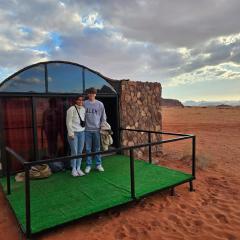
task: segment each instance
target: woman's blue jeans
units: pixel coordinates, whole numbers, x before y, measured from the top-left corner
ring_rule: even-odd
[[[69,146],[70,144],[71,153],[72,157],[74,155],[78,155],[82,154],[82,152],[84,147],[85,137],[85,132],[83,131],[79,132],[74,132],[74,139],[70,139],[72,138],[68,137]],[[80,169],[81,167],[82,158],[77,158],[72,160],[71,161],[71,167],[74,169]]]

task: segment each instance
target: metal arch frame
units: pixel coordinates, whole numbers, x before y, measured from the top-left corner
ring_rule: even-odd
[[[147,133],[150,137],[147,143],[140,144],[127,147],[121,147],[116,149],[105,151],[93,152],[88,154],[84,154],[72,156],[68,156],[44,160],[40,160],[33,162],[27,162],[18,154],[8,147],[5,148],[6,152],[7,152],[13,156],[23,165],[25,174],[25,205],[26,229],[25,233],[27,238],[30,238],[32,234],[31,229],[31,201],[30,182],[30,178],[29,171],[31,167],[40,164],[47,164],[53,162],[60,161],[62,162],[69,161],[74,158],[79,157],[93,156],[97,154],[102,154],[119,153],[123,151],[129,151],[130,155],[129,161],[130,165],[130,185],[132,202],[136,200],[135,189],[134,151],[133,150],[144,147],[149,147],[149,164],[152,164],[152,157],[150,145],[151,146],[183,140],[190,139],[192,140],[192,161],[191,178],[164,188],[156,191],[161,191],[167,189],[171,189],[171,194],[174,194],[174,189],[175,187],[184,183],[189,182],[189,190],[194,192],[193,185],[193,180],[196,179],[196,166],[195,162],[196,144],[196,136],[191,134],[173,133],[168,132],[152,131],[138,129],[134,129],[120,128],[119,131],[131,131]],[[177,137],[161,141],[151,142],[151,133],[158,134],[164,134],[168,135],[177,136]],[[7,182],[7,195],[11,195],[11,187],[10,172],[11,160],[7,162],[6,170]],[[147,193],[140,197],[146,196],[152,193]]]
[[[5,80],[0,83],[0,87],[10,80],[14,77],[23,72],[29,69],[37,66],[42,64],[44,67],[45,75],[44,73],[45,87],[45,92],[41,92],[31,93],[34,94],[41,94],[48,93],[48,78],[47,80],[48,73],[47,66],[48,64],[57,63],[61,63],[65,64],[74,65],[82,68],[83,70],[83,91],[85,91],[85,71],[86,69],[104,79],[107,83],[111,85],[113,91],[115,91],[115,93],[107,94],[110,95],[117,95],[117,93],[116,89],[112,86],[111,81],[120,81],[118,80],[109,78],[103,75],[99,72],[80,64],[73,62],[69,61],[56,60],[52,61],[44,61],[33,64],[23,68],[6,78]],[[3,95],[12,94],[26,94],[30,92],[0,92],[0,97],[3,93]],[[53,94],[62,94],[57,92]],[[72,94],[76,94],[74,93],[69,93]]]

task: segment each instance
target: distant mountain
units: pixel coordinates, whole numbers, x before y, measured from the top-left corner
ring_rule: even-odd
[[[238,101],[195,101],[190,100],[183,102],[184,106],[217,106],[221,105],[236,106],[240,106],[240,100]]]
[[[161,101],[162,105],[161,103],[162,106],[171,107],[184,107],[184,106],[179,100],[175,99],[166,99],[162,98]]]
[[[232,106],[231,105],[221,104],[222,105],[218,105],[215,107],[220,108],[232,108]]]

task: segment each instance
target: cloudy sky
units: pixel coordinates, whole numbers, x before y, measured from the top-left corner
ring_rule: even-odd
[[[95,0],[30,0],[0,0],[0,81],[21,68],[40,61],[51,60],[67,60],[79,63],[98,71],[107,76],[116,79],[127,79],[145,81],[156,81],[162,84],[164,97],[186,100],[240,100],[240,0],[234,0],[131,0]]]

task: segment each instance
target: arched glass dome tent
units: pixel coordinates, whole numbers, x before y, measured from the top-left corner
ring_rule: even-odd
[[[142,198],[151,193],[171,188],[172,195],[175,187],[189,181],[189,190],[194,191],[192,182],[195,178],[195,136],[190,134],[172,133],[152,130],[120,127],[118,105],[123,112],[123,92],[128,89],[122,86],[120,81],[111,80],[88,68],[75,63],[59,61],[52,61],[35,64],[21,70],[9,77],[0,84],[0,142],[1,150],[0,157],[3,164],[5,176],[0,178],[0,184],[13,210],[21,228],[28,238],[32,235],[53,227],[120,205]],[[37,181],[30,181],[30,168],[43,163],[47,164],[58,161],[69,161],[77,156],[69,156],[65,122],[66,112],[76,94],[83,93],[90,87],[95,87],[98,91],[97,97],[104,103],[108,119],[114,133],[114,149],[98,152],[102,154],[116,154],[109,156],[103,157],[104,167],[106,171],[102,174],[95,174],[92,170],[89,175],[83,178],[72,178],[68,171],[57,173],[48,178]],[[191,173],[172,169],[164,166],[156,165],[152,162],[152,146],[188,139],[192,140],[192,158]],[[133,145],[124,144],[120,145],[119,136],[119,131],[134,132],[147,136],[147,142]],[[135,158],[134,153],[143,147],[147,148],[148,162]],[[22,165],[24,170],[24,184],[17,183],[11,174],[21,169]],[[152,139],[153,134],[174,136],[176,137],[162,140],[156,140]],[[133,90],[130,85],[129,90],[131,96]],[[131,104],[131,108],[140,106]],[[146,86],[146,97],[149,94]],[[94,155],[97,153],[90,153],[87,155]],[[137,121],[143,121],[140,117]],[[77,202],[81,204],[70,204]]]
[[[104,103],[108,120],[113,129],[114,146],[118,146],[119,141],[118,132],[119,121],[118,114],[118,95],[116,91],[110,83],[111,80],[105,77],[99,73],[82,65],[75,63],[63,61],[49,61],[47,62],[42,62],[26,67],[10,76],[0,84],[0,126],[2,134],[0,141],[1,145],[1,151],[4,155],[3,149],[7,146],[17,152],[27,160],[30,161],[55,157],[67,155],[68,151],[68,145],[66,136],[65,117],[66,110],[72,103],[73,98],[78,94],[85,94],[88,88],[94,87],[98,90],[97,98]],[[15,171],[21,168],[19,163],[12,161],[12,169]],[[5,156],[2,156],[2,165],[5,165]]]

